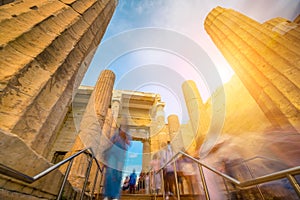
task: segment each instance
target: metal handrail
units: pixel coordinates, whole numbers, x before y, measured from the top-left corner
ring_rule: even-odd
[[[162,170],[168,165],[172,162],[176,163],[174,162],[179,158],[179,154],[187,157],[197,163],[201,166],[200,170],[200,174],[201,172],[202,167],[204,167],[209,170],[222,177],[236,185],[237,187],[245,189],[246,188],[251,187],[256,185],[284,178],[288,178],[288,179],[293,187],[299,198],[300,196],[300,187],[295,178],[294,179],[294,175],[299,174],[300,174],[300,166],[295,167],[273,173],[255,178],[247,181],[241,182],[236,179],[213,168],[200,161],[189,155],[181,151],[177,152],[172,158],[161,167],[156,173],[160,173],[161,169]],[[201,177],[202,181],[204,185],[204,189],[206,188],[206,184],[205,177]],[[206,195],[205,193],[207,199],[211,199],[209,198],[208,189],[207,191],[205,190]],[[176,170],[176,168],[173,169]],[[178,190],[177,193],[178,195]]]
[[[252,171],[250,169],[247,163],[254,160],[259,159],[271,161],[275,162],[279,162],[280,161],[276,159],[263,156],[254,156],[256,157],[252,157],[247,159],[243,159],[239,162],[238,163],[230,164],[229,167],[231,167],[231,168],[236,166],[244,164],[246,167],[251,177],[252,178],[254,179],[255,178]],[[257,188],[260,195],[263,200],[265,199],[262,193],[260,188],[260,184],[257,184],[256,187]],[[229,195],[229,192],[225,179],[223,178],[224,183],[225,187],[226,190]]]
[[[263,156],[258,156],[260,155],[250,158],[241,160],[239,163],[231,164],[230,163],[229,167],[233,167],[244,164],[248,170],[250,174],[251,178],[253,178],[254,180],[255,176],[253,174],[253,173],[250,169],[247,163],[254,160],[259,159],[266,160],[274,162],[280,162],[280,161],[276,159]],[[260,188],[260,184],[257,184],[256,186],[260,195],[263,200],[265,199]],[[229,192],[227,188],[226,189],[228,194],[228,192]],[[224,181],[225,185],[226,188],[226,184]]]
[[[57,199],[60,199],[62,195],[63,189],[69,173],[70,172],[73,161],[76,157],[84,153],[88,155],[92,158],[89,162],[88,168],[85,181],[80,199],[83,199],[84,191],[85,193],[85,188],[87,184],[87,180],[89,176],[91,167],[93,161],[95,161],[98,169],[97,170],[96,174],[97,172],[96,180],[98,176],[98,172],[99,170],[102,174],[103,173],[104,165],[102,169],[101,166],[98,161],[95,157],[95,155],[90,147],[85,149],[81,150],[67,158],[50,167],[36,175],[32,177],[22,173],[2,164],[0,164],[0,173],[2,174],[16,179],[27,183],[32,183],[36,181],[45,176],[51,172],[57,169],[66,163],[69,162],[69,164],[66,170],[65,174],[64,179],[61,185]],[[94,192],[94,188],[93,186],[93,190]],[[94,185],[96,182],[95,180]],[[92,194],[93,196],[93,191]]]

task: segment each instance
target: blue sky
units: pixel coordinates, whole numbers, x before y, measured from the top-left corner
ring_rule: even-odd
[[[141,42],[135,34],[138,30],[153,27],[177,33],[186,37],[201,48],[199,54],[204,61],[202,65],[207,66],[214,65],[223,83],[227,82],[234,73],[224,58],[215,46],[204,30],[204,20],[210,10],[217,6],[234,9],[262,23],[267,20],[276,17],[282,17],[292,20],[299,14],[300,8],[300,0],[262,0],[258,1],[246,0],[190,0],[186,1],[178,0],[120,0],[102,41],[84,78],[82,85],[94,86],[101,70],[106,69],[110,69],[114,71],[116,75],[115,89],[136,90],[147,92],[160,93],[163,99],[166,103],[165,111],[166,117],[170,114],[177,114],[182,124],[188,121],[188,116],[181,90],[181,85],[183,81],[191,79],[195,81],[200,91],[200,93],[204,101],[208,98],[216,86],[209,88],[206,78],[203,74],[203,69],[193,66],[183,58],[185,57],[160,48],[152,48],[150,49],[143,46],[138,47]],[[142,147],[141,143],[134,143],[129,151],[131,160],[130,165],[136,167],[141,160],[141,155],[136,152],[142,152]],[[103,59],[110,56],[110,53],[117,52],[119,48],[126,46],[126,43],[135,43],[135,51],[131,51],[120,53],[113,61],[105,63]],[[152,40],[156,43],[156,38],[145,37],[144,40]],[[130,34],[124,36],[118,37],[129,30]],[[105,47],[109,43],[114,45]]]
[[[133,169],[135,169],[137,173],[141,173],[140,172],[142,168],[142,155],[143,157],[142,150],[142,143],[139,141],[132,141],[129,149],[127,152],[127,153],[124,170],[123,175],[123,177],[129,176]]]
[[[264,0],[254,2],[249,0],[191,0],[187,1],[173,0],[120,0],[102,41],[83,80],[82,85],[94,85],[101,70],[107,68],[112,70],[116,73],[115,89],[136,90],[147,92],[160,93],[163,99],[166,103],[165,111],[166,117],[170,114],[177,114],[181,122],[184,123],[188,121],[188,116],[181,90],[181,85],[183,81],[191,79],[195,81],[199,89],[203,100],[206,101],[217,86],[208,87],[207,81],[203,74],[203,68],[196,69],[179,56],[160,49],[148,49],[143,46],[139,46],[140,41],[135,41],[135,30],[145,29],[151,27],[172,31],[185,36],[198,45],[204,51],[201,55],[205,61],[203,66],[211,65],[212,62],[223,82],[227,82],[234,73],[224,58],[215,46],[204,30],[204,20],[207,15],[214,7],[219,6],[234,9],[260,22],[279,16],[292,20],[299,14],[300,6],[300,0]],[[109,57],[109,53],[118,51],[119,48],[129,45],[125,42],[132,43],[136,42],[135,47],[138,50],[125,52],[117,56],[111,63],[103,63],[101,57]],[[122,40],[119,36],[129,31],[133,32],[126,39]],[[104,47],[108,43],[112,43],[111,47]],[[154,71],[160,71],[156,75],[152,75]],[[173,84],[177,81],[177,87]]]

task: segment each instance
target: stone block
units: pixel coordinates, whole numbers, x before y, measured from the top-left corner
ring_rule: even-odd
[[[94,34],[97,38],[97,34],[98,32],[103,30],[104,29],[100,28],[104,26],[105,28],[105,22],[108,20],[103,20],[102,15],[104,13],[101,13],[95,20],[91,25],[90,28],[91,32],[92,30],[93,36]]]
[[[29,100],[28,99],[28,95],[20,93],[17,92],[19,91],[12,90],[10,92],[9,90],[9,95],[4,95],[6,96],[2,97],[2,105],[0,105],[1,111],[4,115],[10,116],[12,117],[6,118],[2,117],[1,125],[3,125],[3,127],[10,127],[12,128],[15,124],[16,121],[18,117],[16,117],[20,115],[23,113],[24,105],[25,101],[23,102],[17,99]],[[11,121],[7,121],[8,119],[13,120]],[[18,99],[15,98],[18,96]]]
[[[78,40],[86,31],[89,27],[88,23],[82,18],[79,19],[75,22],[77,23],[75,23],[67,30],[71,37],[76,38]]]
[[[55,39],[64,29],[60,26],[56,24],[58,23],[55,23],[55,17],[56,16],[52,15],[50,16],[41,23],[38,25],[45,33],[54,37]]]
[[[30,194],[28,195],[32,194],[32,193],[34,189],[30,187],[24,186],[20,191],[20,192],[26,194]]]
[[[71,6],[75,11],[81,14],[85,13],[88,9],[92,7],[94,3],[95,4],[96,2],[100,2],[99,1],[93,0],[77,0],[77,1],[72,3]]]
[[[27,200],[46,200],[46,198],[40,198],[33,196],[21,193],[17,191],[9,191],[4,189],[0,189],[0,199],[10,199]]]
[[[15,191],[21,191],[24,186],[15,182],[8,180],[3,187],[4,188],[8,190]]]
[[[15,73],[32,60],[33,60],[32,57],[25,55],[15,50],[12,46],[8,45],[4,48],[5,49],[0,50],[0,64],[1,68],[0,69],[1,71],[0,80],[9,80]],[[17,58],[19,59],[14,59]]]
[[[106,5],[104,11],[104,15],[105,17],[109,17],[112,13],[110,8],[114,8],[116,6],[113,2],[115,1],[109,1],[108,4],[104,4]]]
[[[26,7],[26,5],[22,8],[23,10],[22,11],[14,10],[5,10],[5,12],[10,12],[13,17],[9,17],[5,19],[3,19],[0,23],[0,27],[3,26],[5,27],[1,33],[5,37],[1,37],[2,41],[0,44],[4,44],[9,42],[17,38],[23,34],[30,31],[32,28],[46,19],[54,13],[59,12],[57,11],[61,10],[64,6],[65,5],[58,1],[46,2],[40,2],[40,1],[36,3],[30,2],[30,7]],[[36,8],[35,10],[31,9],[29,8]]]
[[[82,14],[84,15],[82,15],[84,20],[90,25],[94,22],[94,21],[99,15],[103,10],[103,8],[97,5],[100,4],[99,1],[95,3],[94,4],[94,5],[90,7],[87,11]]]
[[[77,44],[77,46],[80,50],[82,52],[86,52],[85,56],[87,56],[89,52],[90,48],[89,48],[92,42],[92,39],[95,37],[90,29],[86,31],[86,32]]]
[[[51,200],[52,198],[52,200],[56,199],[56,196],[52,194],[53,195],[49,194],[48,194],[39,190],[33,190],[32,194],[31,195],[31,196],[35,196],[39,198]]]
[[[105,29],[101,28],[102,27],[107,27],[108,24],[110,20],[108,19],[110,18],[105,18],[104,22],[102,19],[103,16],[104,18],[104,15],[102,11],[99,17],[100,18],[95,20],[94,24],[92,24],[91,28],[92,32],[95,32],[94,28],[97,28],[98,30],[98,32],[94,35],[96,36],[93,41],[93,47],[97,47],[99,45],[102,38],[105,32]],[[113,9],[115,8],[111,8],[111,12]],[[112,16],[112,11],[111,14]]]
[[[23,30],[28,30],[30,27],[31,26],[20,21],[15,18],[14,18],[10,20],[6,19],[0,22],[0,46],[4,46],[8,44],[7,43],[20,35],[25,31]]]
[[[83,57],[85,52],[82,52],[81,49],[78,48],[78,44],[76,44],[75,48],[71,51],[67,59],[66,60],[66,65],[69,65],[75,67],[75,66],[77,67],[81,64],[82,60]]]
[[[55,18],[55,22],[64,29],[68,29],[71,26],[79,19],[80,15],[76,12],[70,7],[66,7],[68,8],[64,9],[58,13],[57,13],[53,16],[57,17]]]
[[[70,5],[78,0],[61,0],[61,2],[66,3],[64,4]]]
[[[39,26],[43,29],[53,33],[55,33],[55,35],[59,35],[61,33],[65,30],[66,30],[66,26],[68,27],[77,21],[79,17],[78,17],[77,13],[68,10],[71,8],[66,7],[66,8],[64,7],[56,13],[54,13],[37,26]],[[66,18],[62,17],[62,16],[64,12],[69,12],[69,18]]]
[[[49,64],[51,65],[48,65],[44,64],[44,65],[48,71],[52,72],[50,73],[55,73],[59,68],[63,62],[68,56],[76,43],[76,41],[74,38],[70,37],[68,37],[69,35],[65,32],[60,36],[48,47],[46,51],[53,57],[54,57],[55,65]],[[40,61],[45,63],[45,61],[42,60]]]
[[[14,169],[30,176],[36,175],[51,166],[46,160],[39,156],[33,151],[22,141],[13,135],[8,133],[0,132],[3,143],[2,142],[0,147],[8,150],[6,151],[2,151],[0,158],[1,163]],[[59,184],[61,183],[62,178],[62,174],[58,171],[54,171],[49,173],[50,174],[31,184],[22,183],[18,181],[13,181],[7,182],[4,186],[4,188],[18,191],[22,191],[24,186],[36,189],[38,193],[43,193],[42,197],[46,197],[44,193],[48,193],[51,196],[56,195],[58,191]],[[27,188],[25,189],[29,191],[31,189]]]
[[[51,112],[47,117],[46,121],[41,128],[39,132],[39,134],[35,139],[35,140],[32,144],[32,148],[39,153],[45,157],[49,154],[50,149],[53,144],[55,138],[56,140],[57,134],[56,136],[59,127],[62,123],[70,103],[70,99],[68,97],[72,91],[70,88],[66,88],[64,93],[62,93],[62,94],[53,107],[52,106]]]
[[[8,5],[1,6],[0,11],[0,22],[4,17],[5,16],[5,18],[9,18],[9,16],[16,15],[21,15],[22,13],[26,13],[30,11],[34,6],[39,7],[48,2],[47,0],[42,0],[38,1],[32,0],[28,0],[24,1],[16,1]],[[7,15],[3,15],[3,18],[1,14],[5,12]]]
[[[16,116],[12,113],[2,112],[1,110],[0,115],[0,125],[2,130],[8,131],[12,130],[13,127],[17,121],[18,120]]]
[[[38,9],[36,11],[41,15],[46,17],[44,21],[50,17],[54,16],[63,11],[63,10],[68,8],[68,6],[67,6],[60,1],[48,1],[42,5],[38,6]],[[67,18],[66,20],[68,20]]]
[[[42,52],[44,48],[48,46],[54,39],[56,35],[50,35],[46,34],[43,30],[38,27],[35,27],[29,32],[22,35],[12,42],[10,44],[12,47],[23,54],[27,55],[31,57],[35,57],[40,53]]]
[[[3,177],[1,174],[0,179],[0,188],[4,188],[2,187],[6,184],[7,180],[5,178],[1,178]]]

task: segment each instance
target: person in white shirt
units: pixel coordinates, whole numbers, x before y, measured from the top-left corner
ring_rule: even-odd
[[[159,173],[157,173],[160,168],[161,164],[160,165],[160,160],[158,154],[156,154],[158,153],[154,154],[152,159],[150,163],[151,166],[153,170],[154,174],[154,178],[152,179],[152,183],[151,185],[156,188],[154,188],[156,193],[159,194],[159,193],[161,189],[161,174]]]

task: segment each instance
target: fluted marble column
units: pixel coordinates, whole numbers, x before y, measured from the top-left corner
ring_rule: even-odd
[[[166,142],[171,140],[170,139],[168,132],[168,128],[165,123],[165,115],[164,108],[165,104],[164,102],[160,102],[160,97],[158,98],[156,102],[152,113],[152,122],[150,126],[150,138],[152,139],[151,143],[152,147],[151,146],[151,151],[156,151],[160,149],[161,149],[162,142],[163,143],[168,143]]]
[[[102,130],[102,135],[108,138],[108,140],[111,136],[111,129],[113,124],[114,118],[113,120],[112,110],[110,109],[108,109],[107,112],[104,123]]]
[[[164,125],[165,123],[165,116],[164,109],[165,103],[158,103],[156,106],[156,115],[155,119],[158,123],[160,125]]]
[[[67,156],[73,154],[78,151],[84,148],[88,147],[92,147],[95,154],[98,160],[101,159],[101,152],[105,149],[103,149],[108,140],[105,134],[105,129],[107,133],[110,132],[111,121],[112,115],[108,113],[110,102],[111,104],[112,93],[115,77],[114,73],[109,70],[105,70],[101,72],[99,77],[94,90],[90,98],[85,112],[82,118],[78,135],[75,143],[71,151]],[[86,159],[83,155],[79,159],[75,160],[70,176],[71,184],[76,187],[80,188],[84,181],[85,172],[87,164]],[[105,118],[107,119],[105,122]]]
[[[165,124],[165,116],[164,109],[165,103],[161,102],[158,102],[155,106],[155,110],[152,122],[150,126],[150,135],[152,136],[158,134],[164,128]]]
[[[115,76],[113,72],[109,70],[106,70],[102,71],[98,80],[94,91],[95,95],[94,97],[95,99],[95,109],[98,121],[99,121],[100,127],[103,127],[109,105],[111,104],[112,96],[112,92],[115,79]]]
[[[151,154],[150,147],[150,141],[148,140],[144,140],[142,141],[143,143],[143,150],[142,165],[142,172],[148,172],[150,169]]]
[[[182,136],[180,130],[180,123],[177,115],[169,115],[168,118],[168,125],[171,145],[174,152],[177,152],[183,149],[184,148],[183,143]]]
[[[57,0],[41,0],[37,1],[19,1],[1,7],[1,14],[0,31],[0,120],[0,128],[16,135],[39,154],[46,158],[57,136],[57,131],[62,123],[70,105],[73,91],[77,89],[102,38],[116,6],[117,2],[113,0],[98,1],[88,0],[84,3],[80,0],[63,1]]]
[[[114,134],[116,129],[117,129],[117,124],[119,113],[120,106],[120,102],[119,98],[117,101],[117,99],[113,99],[111,108],[112,112],[112,123],[110,133],[110,137]]]
[[[272,19],[262,24],[234,10],[217,7],[210,12],[205,21],[205,29],[229,63],[271,123],[274,128],[296,131],[300,132],[300,71],[299,67],[300,51],[300,28],[299,24],[280,18]]]
[[[195,135],[193,140],[188,148],[188,152],[189,154],[197,156],[198,152],[201,147],[208,132],[210,124],[210,118],[205,108],[201,98],[200,94],[196,85],[194,81],[188,80],[189,81],[185,81],[182,85],[182,88],[189,116],[192,126],[193,131]]]

